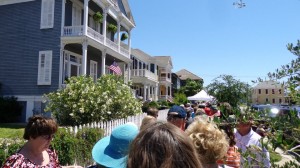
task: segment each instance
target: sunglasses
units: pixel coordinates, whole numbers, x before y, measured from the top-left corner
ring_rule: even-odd
[[[54,134],[50,135],[42,135],[42,138],[46,140],[52,140],[54,138]]]

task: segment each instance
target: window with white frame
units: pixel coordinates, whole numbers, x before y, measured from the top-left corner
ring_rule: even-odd
[[[93,79],[96,83],[97,77],[97,62],[96,62],[92,60],[90,62],[90,75]]]
[[[40,51],[39,54],[38,72],[38,79],[37,84],[40,85],[51,85],[51,80],[52,62],[52,51]]]
[[[78,6],[74,4],[73,3],[72,12],[72,26],[78,26],[82,25],[81,22],[82,18],[81,20],[82,16],[82,9]]]
[[[41,21],[40,28],[42,29],[53,28],[54,26],[54,6],[55,0],[42,0],[41,7]]]
[[[63,77],[65,80],[69,78],[70,77],[75,76],[79,76],[81,72],[81,67],[82,61],[81,59],[82,57],[75,54],[70,53],[65,51],[64,54],[64,77]]]

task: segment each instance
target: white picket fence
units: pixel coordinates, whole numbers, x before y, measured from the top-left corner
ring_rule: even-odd
[[[147,114],[146,113],[142,113],[134,116],[130,116],[126,118],[113,120],[104,122],[106,121],[95,122],[87,124],[85,124],[73,127],[68,127],[69,131],[74,133],[75,135],[78,131],[79,130],[85,128],[100,128],[104,130],[104,136],[107,136],[111,134],[112,130],[120,125],[124,124],[128,122],[131,122],[135,124],[140,128],[141,123],[143,119]],[[167,116],[167,110],[160,110],[158,114],[158,120],[166,120]]]

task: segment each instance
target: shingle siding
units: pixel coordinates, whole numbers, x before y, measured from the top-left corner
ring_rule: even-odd
[[[2,94],[7,95],[40,95],[58,89],[59,71],[60,45],[62,4],[61,0],[55,0],[54,28],[48,29],[40,29],[41,5],[41,0],[38,0],[29,2],[0,6],[0,23],[1,21],[0,31],[0,83],[2,83]],[[39,52],[45,50],[53,50],[52,61],[52,71],[51,86],[38,86],[37,81]]]

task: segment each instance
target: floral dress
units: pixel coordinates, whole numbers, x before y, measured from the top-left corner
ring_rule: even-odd
[[[2,168],[61,168],[61,167],[59,163],[57,155],[55,151],[50,149],[45,150],[48,152],[49,156],[49,160],[50,160],[48,164],[44,166],[37,165],[28,159],[23,156],[22,154],[18,153],[16,153],[10,156],[5,162]]]

